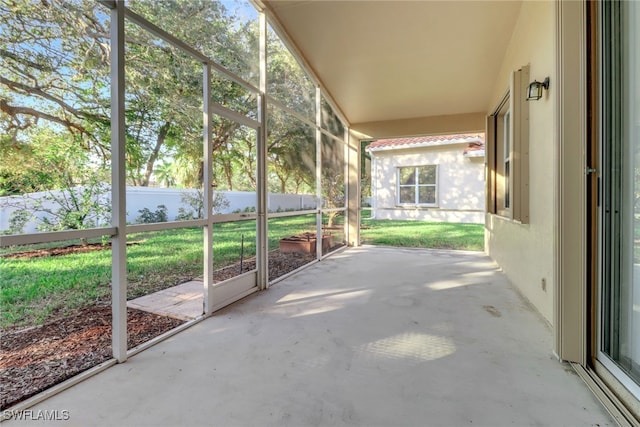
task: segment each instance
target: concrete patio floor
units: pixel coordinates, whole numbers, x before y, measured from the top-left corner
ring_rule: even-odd
[[[183,426],[479,426],[602,426],[617,425],[569,366],[558,362],[551,353],[552,337],[548,325],[510,285],[487,255],[468,252],[364,247],[345,250],[225,309],[161,343],[33,407],[31,411],[68,411],[69,421],[52,421],[53,425],[104,426]],[[6,425],[29,425],[24,421],[8,421]],[[34,425],[47,425],[39,419]]]

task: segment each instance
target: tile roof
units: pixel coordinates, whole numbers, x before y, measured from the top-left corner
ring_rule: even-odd
[[[484,133],[475,133],[471,134],[465,134],[443,135],[404,138],[386,139],[382,139],[375,141],[368,145],[367,151],[376,151],[398,149],[418,147],[435,146],[462,143],[474,144],[475,145],[479,144],[484,148]]]

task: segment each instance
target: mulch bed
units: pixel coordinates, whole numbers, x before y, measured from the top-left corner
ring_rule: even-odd
[[[0,382],[2,386],[0,393],[0,409],[6,408],[105,361],[112,357],[111,342],[111,307],[89,307],[78,311],[75,315],[61,318],[43,325],[19,331],[3,333],[0,342]],[[178,326],[185,322],[181,320],[128,308],[128,347],[132,348]]]
[[[82,253],[110,249],[111,245],[105,245],[101,243],[90,243],[83,245],[71,245],[63,247],[39,249],[2,255],[2,257],[10,259],[28,259],[49,256],[58,256],[76,253]]]
[[[314,260],[316,255],[301,253],[282,253],[278,250],[269,252],[269,281],[273,280],[290,272]],[[243,273],[256,269],[256,259],[253,257],[243,261],[241,269],[240,262],[221,269],[214,271],[214,282],[219,282],[236,276]]]
[[[74,313],[39,326],[20,330],[2,331],[0,342],[0,409],[5,409],[77,374],[112,358],[111,341],[111,307],[102,305],[83,308]],[[128,348],[132,348],[181,325],[185,321],[128,308]],[[278,250],[269,253],[269,278],[272,280],[290,272],[313,260],[315,255],[296,253],[281,254]],[[240,263],[213,272],[215,281],[222,281],[240,274]],[[105,246],[92,245],[61,248],[66,253],[77,251],[105,249]],[[241,272],[252,271],[255,267],[255,258],[244,260]],[[29,258],[53,254],[42,251],[35,253],[24,253],[19,256]]]

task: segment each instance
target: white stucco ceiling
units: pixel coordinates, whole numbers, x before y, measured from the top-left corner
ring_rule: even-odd
[[[269,8],[351,123],[359,123],[463,113],[483,112],[487,109],[495,75],[498,71],[521,6],[521,1],[389,1],[267,0],[263,2]]]

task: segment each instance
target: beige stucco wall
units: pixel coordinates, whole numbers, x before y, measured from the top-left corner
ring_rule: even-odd
[[[554,135],[554,99],[553,95],[555,76],[555,40],[554,3],[549,1],[524,2],[499,74],[494,84],[492,104],[487,106],[487,112],[491,113],[509,87],[510,73],[529,63],[531,79],[541,81],[549,75],[551,81],[550,88],[540,101],[531,101],[529,106],[530,128],[529,136],[530,194],[530,224],[520,224],[495,215],[486,215],[486,249],[491,257],[498,263],[512,282],[551,324],[553,318],[554,274],[554,220],[555,206],[554,191],[556,187]],[[543,279],[546,284],[546,290],[542,286]]]
[[[376,218],[381,219],[410,219],[455,222],[471,222],[482,223],[484,219],[484,158],[465,158],[463,154],[466,143],[443,146],[372,152],[372,200]],[[437,165],[437,207],[398,206],[397,201],[397,168],[407,166],[421,166],[423,165]]]

